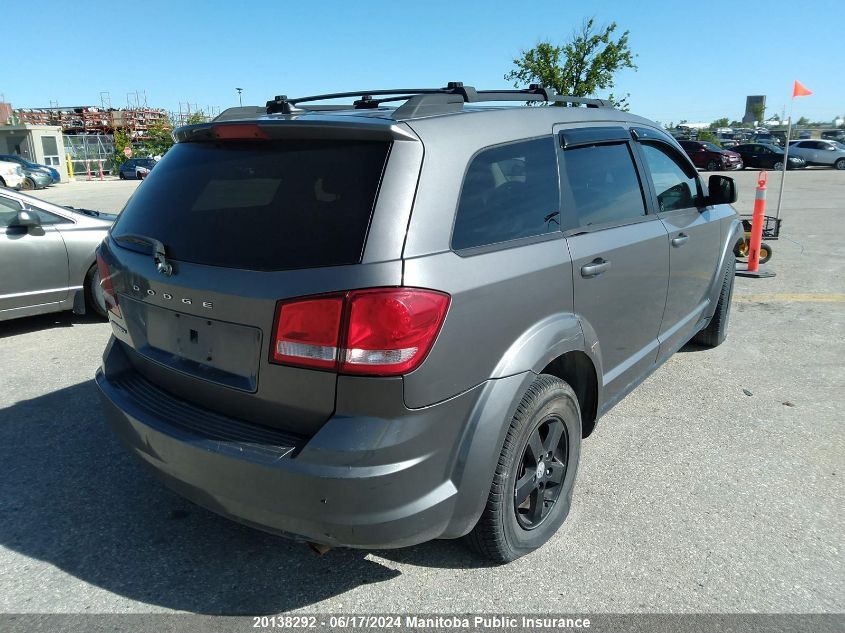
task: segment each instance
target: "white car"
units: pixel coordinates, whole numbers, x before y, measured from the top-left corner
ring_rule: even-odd
[[[19,164],[7,161],[0,161],[0,187],[7,187],[9,188],[20,189],[25,180],[25,175],[20,165]]]
[[[845,145],[836,141],[828,140],[816,140],[806,140],[790,141],[789,146],[789,153],[804,159],[808,165],[816,165],[831,166],[840,170],[845,170]]]

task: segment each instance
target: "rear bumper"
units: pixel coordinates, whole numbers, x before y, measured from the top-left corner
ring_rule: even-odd
[[[459,497],[451,476],[465,426],[481,387],[425,409],[408,410],[402,404],[379,405],[363,382],[348,385],[356,394],[345,402],[339,390],[337,411],[312,438],[302,438],[264,427],[252,427],[183,402],[130,373],[120,356],[125,353],[112,339],[96,377],[106,417],[121,441],[169,487],[196,503],[228,518],[284,536],[333,545],[376,549],[407,546],[447,535]],[[401,379],[381,384],[391,391],[398,387],[401,402]],[[474,496],[486,496],[486,490],[474,491]],[[341,376],[340,380],[359,381],[365,380]],[[356,411],[359,404],[371,413]]]

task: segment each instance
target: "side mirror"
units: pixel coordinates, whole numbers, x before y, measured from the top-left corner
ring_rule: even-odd
[[[733,179],[729,177],[720,175],[713,175],[709,177],[708,188],[709,192],[708,201],[709,205],[730,204],[736,202],[737,198],[737,192],[735,183]]]
[[[40,221],[37,215],[31,210],[24,209],[18,213],[12,225],[13,226],[31,228],[40,226]]]

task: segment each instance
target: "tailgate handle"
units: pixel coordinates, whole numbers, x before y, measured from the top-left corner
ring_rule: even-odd
[[[611,265],[610,261],[600,258],[596,258],[589,264],[583,266],[580,268],[582,277],[588,278],[597,276],[603,273],[609,269]]]

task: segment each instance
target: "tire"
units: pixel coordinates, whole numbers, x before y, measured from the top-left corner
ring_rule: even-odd
[[[736,242],[733,250],[735,257],[739,258],[748,256],[749,243],[747,239],[741,238]]]
[[[580,453],[582,425],[578,401],[571,387],[565,382],[551,375],[542,374],[536,378],[525,393],[511,421],[499,458],[485,508],[477,524],[464,539],[470,549],[498,563],[510,562],[539,548],[555,534],[569,512]],[[528,495],[520,505],[516,504],[519,490]],[[538,479],[537,470],[545,471]]]
[[[125,174],[121,171],[120,173],[119,171],[119,179],[121,180],[125,180],[126,178]]]
[[[1,176],[0,179],[0,187],[4,187],[5,188],[7,186],[5,181]]]
[[[771,258],[773,250],[767,243],[761,242],[758,264],[763,264],[767,263]]]
[[[834,168],[838,170],[845,170],[845,158],[839,158],[834,164]]]
[[[781,171],[783,168],[783,162],[779,161],[775,163],[774,164],[772,168],[772,169],[776,171]]]
[[[30,177],[26,177],[23,182],[21,186],[21,190],[27,190],[27,191],[36,189],[36,183]]]
[[[718,171],[721,167],[720,163],[714,160],[710,160],[707,164],[706,169],[708,171]]]
[[[85,277],[84,288],[86,308],[94,313],[103,319],[107,319],[107,310],[103,293],[100,284],[100,278],[99,271],[95,263],[89,270]]]
[[[693,337],[693,342],[702,346],[712,348],[716,347],[723,343],[726,338],[733,292],[735,275],[735,262],[731,259],[727,264],[719,297],[714,314],[707,326]]]

